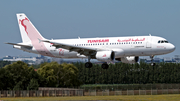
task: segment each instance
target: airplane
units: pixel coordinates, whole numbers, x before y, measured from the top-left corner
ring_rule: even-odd
[[[90,38],[80,38],[80,37],[76,39],[52,39],[50,40],[43,37],[38,31],[28,18],[24,13],[18,13],[20,14],[16,14],[19,26],[22,39],[22,43],[5,43],[8,44],[13,45],[13,48],[19,49],[28,52],[38,54],[45,56],[60,58],[88,58],[88,62],[84,63],[86,68],[90,68],[94,65],[89,61],[92,59],[96,59],[103,62],[101,66],[103,69],[107,69],[109,67],[108,63],[113,61],[116,60],[126,63],[132,64],[138,62],[139,58],[139,56],[150,56],[151,60],[151,65],[155,66],[155,63],[153,63],[153,57],[156,55],[161,55],[173,52],[175,50],[175,46],[167,41],[165,38],[154,36],[148,35],[150,36],[136,36],[116,37],[112,37]]]

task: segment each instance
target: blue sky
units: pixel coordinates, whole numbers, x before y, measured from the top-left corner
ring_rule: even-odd
[[[14,42],[16,43],[21,42],[21,38],[17,21],[16,13],[25,13],[38,30],[45,38],[50,39],[77,38],[78,36],[82,38],[95,37],[109,37],[132,36],[151,35],[164,37],[170,42],[176,46],[176,50],[172,53],[166,55],[158,56],[159,57],[174,57],[174,55],[180,55],[180,49],[179,45],[180,39],[180,0],[0,0],[0,47],[0,58],[7,55],[16,56],[21,55],[32,56],[36,56],[36,55],[12,48],[11,45],[4,44],[4,42]]]

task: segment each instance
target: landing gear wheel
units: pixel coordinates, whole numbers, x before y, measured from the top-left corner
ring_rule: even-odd
[[[100,66],[104,69],[108,69],[109,65],[106,63],[104,63]]]
[[[151,66],[155,66],[157,64],[155,63],[151,63]]]
[[[92,67],[92,63],[90,62],[86,62],[85,65],[86,68],[91,68]]]

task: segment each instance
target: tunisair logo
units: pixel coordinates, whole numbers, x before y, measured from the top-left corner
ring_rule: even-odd
[[[25,20],[30,21],[26,18],[21,20],[19,18],[19,23],[24,27],[27,34],[28,34],[27,29],[27,27],[24,23]]]
[[[105,54],[101,57],[106,57],[106,54]]]
[[[98,39],[94,40],[87,40],[88,43],[100,43],[109,42],[109,39]]]
[[[64,56],[64,50],[63,49],[59,49],[59,55]]]

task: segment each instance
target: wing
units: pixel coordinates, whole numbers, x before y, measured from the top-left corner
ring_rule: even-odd
[[[82,55],[82,54],[88,56],[88,55],[92,55],[96,53],[98,51],[104,50],[105,49],[95,48],[88,47],[76,46],[67,44],[53,41],[54,40],[41,40],[41,41],[53,44],[53,46],[55,46],[57,48],[62,48],[66,49],[70,51],[73,51],[77,52]]]
[[[22,46],[28,48],[32,48],[32,46],[30,45],[28,45],[20,43],[4,43],[7,44],[13,45]]]

